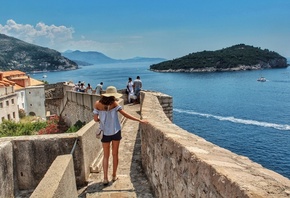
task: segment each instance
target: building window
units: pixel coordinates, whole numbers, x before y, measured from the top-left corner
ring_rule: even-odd
[[[6,104],[6,106],[9,106],[9,101],[7,99]]]
[[[14,99],[13,100],[12,98],[11,103],[14,104]]]
[[[2,117],[2,123],[5,119],[5,117]]]
[[[1,101],[0,106],[0,108],[3,108],[3,103]]]
[[[13,119],[15,119],[16,118],[15,113],[14,111],[13,113]]]
[[[7,116],[8,120],[12,119],[11,118],[9,113]]]

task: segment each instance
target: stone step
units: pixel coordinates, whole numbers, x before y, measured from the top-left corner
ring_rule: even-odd
[[[90,167],[90,173],[97,173],[101,172],[102,168],[102,164],[103,152],[104,151],[100,150],[97,155],[97,156]]]

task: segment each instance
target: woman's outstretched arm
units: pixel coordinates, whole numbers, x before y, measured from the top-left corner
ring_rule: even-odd
[[[150,123],[146,120],[142,120],[131,115],[126,112],[122,109],[118,111],[125,117],[132,120],[137,121],[141,123],[147,124]]]

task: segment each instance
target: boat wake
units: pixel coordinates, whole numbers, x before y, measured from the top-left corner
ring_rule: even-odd
[[[279,124],[264,122],[252,120],[248,120],[236,118],[231,116],[230,117],[216,116],[216,115],[200,113],[192,111],[179,109],[173,109],[173,111],[180,113],[184,113],[192,115],[196,115],[209,118],[214,118],[221,121],[229,121],[235,123],[250,125],[254,125],[263,127],[274,128],[280,130],[289,130],[290,132],[290,125],[284,124]]]

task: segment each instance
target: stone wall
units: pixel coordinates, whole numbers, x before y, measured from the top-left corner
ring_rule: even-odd
[[[61,113],[61,115],[64,119],[69,125],[70,126],[74,124],[79,120],[86,123],[90,122],[93,118],[93,111],[95,102],[100,99],[99,95],[83,93],[72,91],[66,91],[66,102]],[[121,99],[119,99],[119,103],[122,107],[124,105],[124,101],[121,97]]]
[[[149,92],[142,92],[141,109],[142,118],[147,120],[151,123],[147,125],[140,125],[142,147],[141,145],[142,164],[145,172],[157,197],[210,197],[221,198],[238,197],[242,198],[247,197],[270,197],[275,198],[290,197],[290,180],[284,177],[279,174],[267,169],[243,156],[238,155],[211,143],[202,138],[188,132],[173,124],[163,112],[163,109],[155,95]]]
[[[44,198],[42,197],[51,198],[55,197],[68,198],[77,198],[78,196],[75,180],[73,160],[72,159],[72,155],[68,154],[70,155],[62,155],[57,157],[54,161],[37,187],[34,191],[30,198]]]
[[[54,84],[49,84],[45,85],[45,108],[47,116],[55,114],[58,115],[60,115],[63,110],[66,103],[66,91],[70,91],[72,90],[74,85],[62,82]]]
[[[70,154],[76,140],[78,140],[73,154],[74,170],[77,186],[82,186],[86,185],[90,170],[89,170],[99,152],[102,150],[101,142],[96,140],[95,133],[98,127],[98,123],[96,123],[92,120],[76,133],[65,134],[47,135],[24,136],[5,138],[0,138],[0,181],[5,181],[4,185],[0,184],[0,195],[15,194],[19,193],[22,191],[30,191],[35,189],[57,156],[62,155]],[[6,197],[14,197],[12,196],[3,196]]]
[[[86,123],[90,122],[93,118],[93,113],[92,113],[95,101],[100,99],[100,96],[96,95],[83,93],[71,91],[66,91],[67,97],[67,101],[61,114],[61,115],[69,125],[73,125],[74,124],[79,120]]]
[[[13,163],[13,150],[11,142],[5,142],[1,143],[0,141],[0,197],[13,197],[14,195],[14,182]]]
[[[45,87],[45,98],[48,99],[52,99],[63,98],[64,96],[64,86],[68,84],[67,83],[61,82],[54,84],[46,84]]]
[[[172,96],[167,95],[159,92],[147,91],[145,92],[149,92],[153,95],[156,96],[158,100],[160,105],[161,105],[163,111],[170,121],[173,121],[173,100]]]

